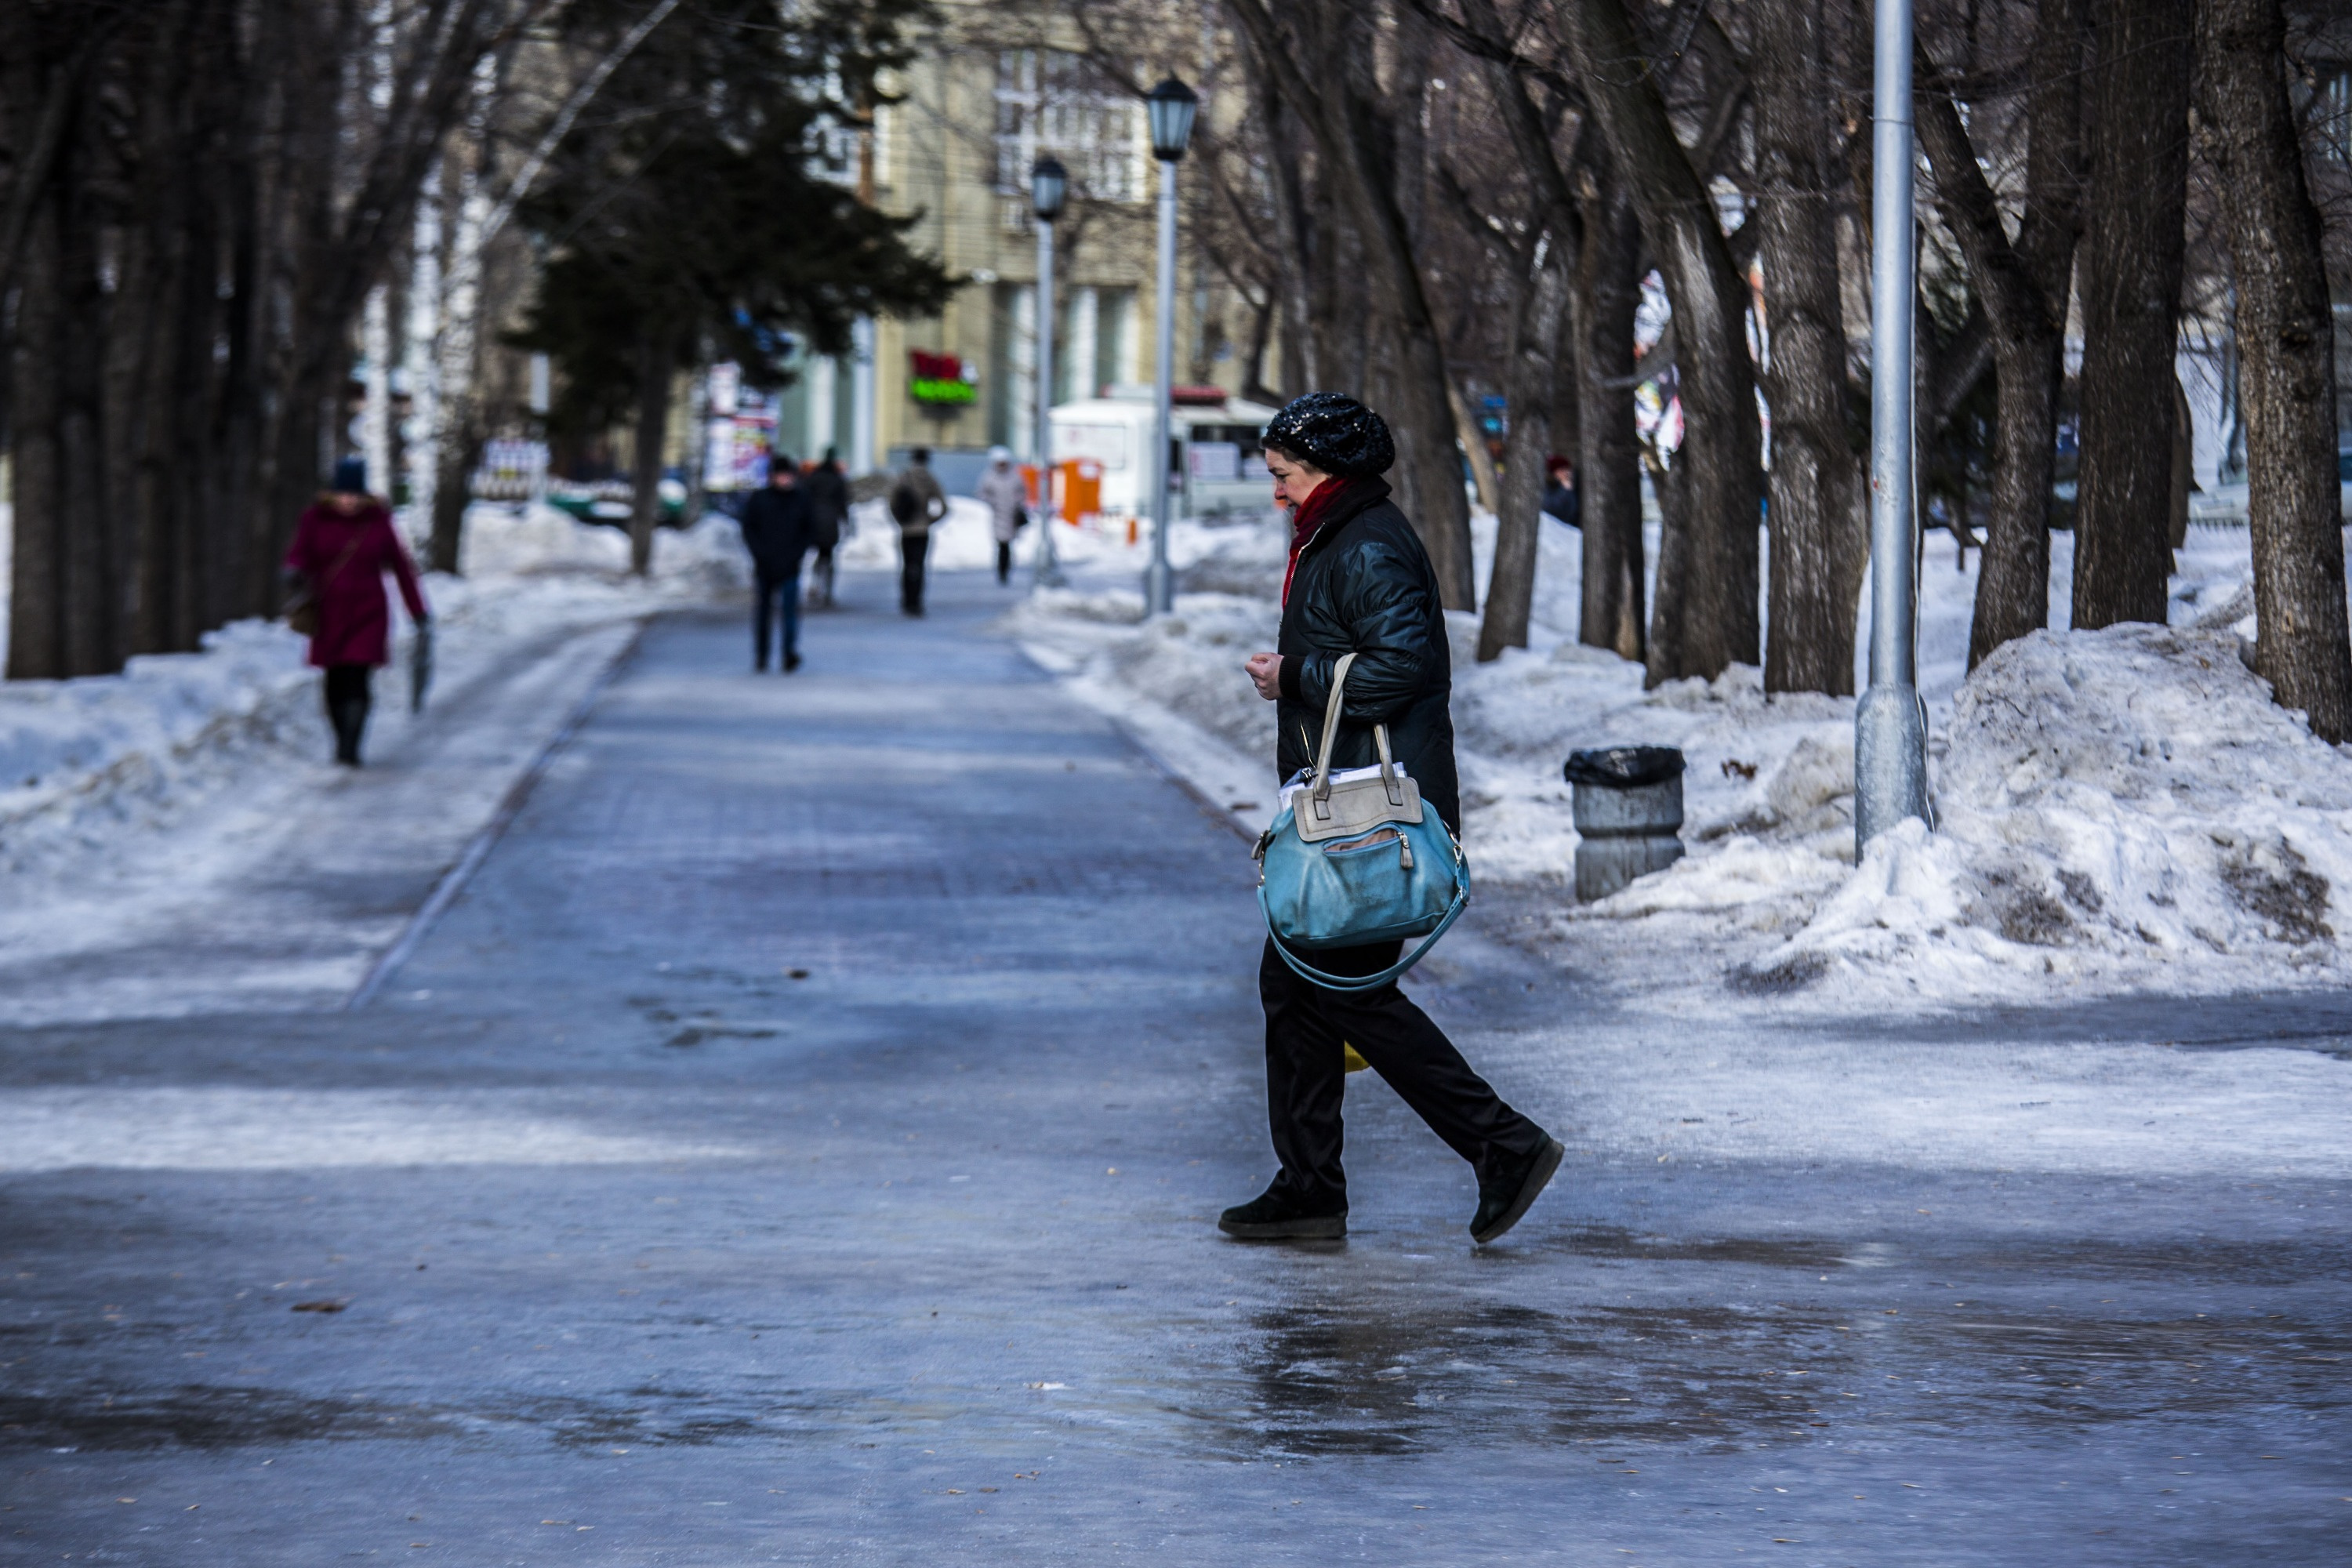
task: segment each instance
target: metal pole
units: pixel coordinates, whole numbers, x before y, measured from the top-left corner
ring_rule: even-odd
[[[1916,540],[1913,468],[1914,417],[1914,137],[1912,119],[1912,0],[1875,0],[1873,150],[1871,525],[1872,623],[1868,687],[1856,709],[1856,848],[1909,816],[1927,816],[1924,710],[1916,689],[1915,572]]]
[[[1146,615],[1164,614],[1172,609],[1172,574],[1169,560],[1171,477],[1169,454],[1172,434],[1172,373],[1176,278],[1177,161],[1161,159],[1158,228],[1158,291],[1154,393],[1155,396],[1154,447],[1149,469],[1154,480],[1153,556],[1145,581]]]
[[[1037,352],[1035,357],[1036,396],[1034,448],[1039,477],[1038,539],[1035,552],[1035,586],[1058,587],[1064,580],[1058,567],[1054,530],[1055,514],[1053,488],[1051,413],[1053,405],[1055,302],[1054,223],[1041,219],[1038,223],[1037,278],[1035,307]]]

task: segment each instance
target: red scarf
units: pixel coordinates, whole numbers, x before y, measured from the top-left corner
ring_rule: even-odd
[[[1293,534],[1282,592],[1282,603],[1286,606],[1297,563],[1303,551],[1319,531],[1324,519],[1335,507],[1343,493],[1352,488],[1355,481],[1333,476],[1326,479],[1295,510],[1292,520]]]

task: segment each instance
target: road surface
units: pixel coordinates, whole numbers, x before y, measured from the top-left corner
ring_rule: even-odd
[[[2137,1154],[2003,1167],[1864,1140],[1683,1157],[1612,1136],[1633,1057],[1739,1054],[1752,1082],[1861,1045],[1632,1017],[1508,937],[1497,899],[1413,987],[1504,1089],[1575,1149],[1554,1189],[1503,1246],[1472,1247],[1470,1174],[1369,1077],[1350,1088],[1352,1234],[1345,1244],[1266,1247],[1223,1241],[1211,1222],[1271,1174],[1263,1130],[1251,862],[1233,830],[988,628],[1000,591],[983,576],[947,574],[928,621],[887,615],[879,576],[854,584],[855,609],[809,618],[803,671],[756,679],[731,616],[656,621],[457,900],[369,1005],[17,1026],[0,1043],[0,1561],[163,1564],[592,1563],[2339,1563],[2352,1532],[2347,1416],[2352,1270],[2335,1174]],[[1999,1038],[1921,1037],[1886,1047],[1947,1065],[2015,1100]],[[1773,1113],[1723,1090],[1664,1135]]]

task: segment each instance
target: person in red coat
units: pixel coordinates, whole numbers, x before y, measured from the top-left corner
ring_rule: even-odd
[[[308,663],[324,670],[324,705],[336,739],[336,762],[353,768],[361,763],[360,745],[370,708],[373,668],[389,662],[389,607],[382,579],[387,571],[394,575],[409,614],[421,629],[430,621],[414,567],[383,502],[366,493],[364,460],[349,457],[337,464],[331,489],[304,511],[285,560],[286,572],[306,586],[318,620],[310,642]]]

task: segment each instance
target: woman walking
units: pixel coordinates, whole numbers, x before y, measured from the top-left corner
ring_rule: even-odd
[[[1289,779],[1310,768],[1338,660],[1353,653],[1330,766],[1339,771],[1375,764],[1374,725],[1387,726],[1396,761],[1458,838],[1461,825],[1451,722],[1449,647],[1437,584],[1421,542],[1380,477],[1394,461],[1394,445],[1381,416],[1349,397],[1313,392],[1288,404],[1267,426],[1264,443],[1277,504],[1290,508],[1293,535],[1276,651],[1252,655],[1245,667],[1261,697],[1278,703],[1277,778]],[[1505,1103],[1393,981],[1365,992],[1331,991],[1300,977],[1267,940],[1258,978],[1265,1018],[1270,1130],[1281,1169],[1264,1195],[1223,1213],[1220,1229],[1247,1240],[1344,1237],[1349,1206],[1342,1162],[1345,1047],[1350,1046],[1475,1171],[1481,1196],[1470,1233],[1481,1244],[1498,1238],[1522,1217],[1558,1169],[1564,1151],[1543,1129]],[[1318,969],[1339,976],[1372,976],[1398,962],[1401,941],[1305,954]]]
[[[989,509],[995,550],[996,572],[1001,584],[1008,584],[1013,563],[1013,545],[1024,519],[1026,491],[1021,474],[1012,467],[1010,449],[998,445],[988,451],[989,465],[977,482],[977,498]]]
[[[389,609],[382,577],[388,570],[395,576],[408,611],[422,636],[430,620],[415,574],[384,503],[367,493],[363,460],[349,457],[337,463],[331,489],[303,512],[285,561],[286,573],[299,583],[289,617],[299,626],[308,618],[310,664],[324,670],[324,705],[336,739],[335,762],[352,768],[361,765],[361,742],[371,704],[373,669],[388,661]]]

